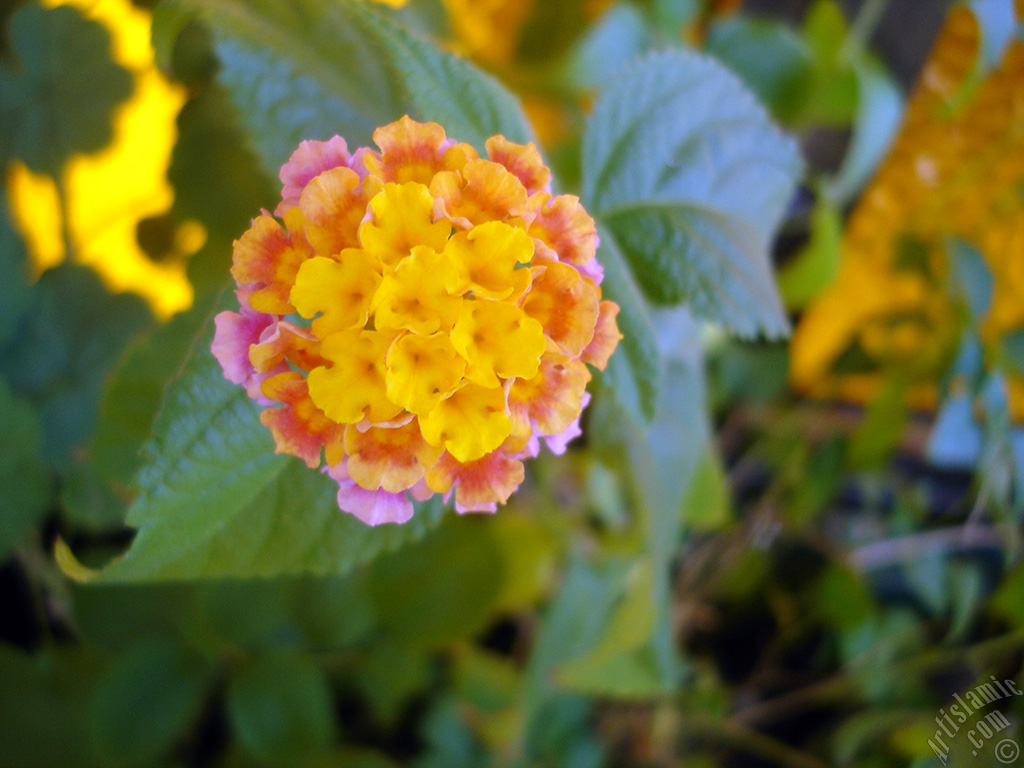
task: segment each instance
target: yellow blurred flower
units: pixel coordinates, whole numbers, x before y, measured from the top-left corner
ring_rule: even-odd
[[[852,213],[843,242],[843,259],[836,282],[810,306],[794,334],[791,377],[797,387],[818,395],[869,395],[877,378],[834,374],[833,367],[844,354],[858,347],[881,369],[904,371],[921,381],[938,382],[959,338],[961,316],[949,289],[950,269],[946,247],[951,236],[969,242],[981,252],[994,279],[991,303],[977,330],[986,344],[993,347],[1001,336],[1024,325],[1024,196],[1024,120],[1024,42],[1013,40],[998,67],[979,82],[977,76],[982,34],[977,19],[965,5],[952,10],[909,103],[903,126],[886,161]],[[1012,396],[1014,415],[1024,416],[1024,398]],[[934,385],[915,393],[928,399],[934,397]],[[1021,392],[1020,384],[1012,384],[1011,392]]]
[[[114,111],[112,144],[97,153],[73,156],[63,168],[60,183],[50,177],[33,173],[21,163],[12,163],[7,180],[9,200],[16,227],[24,236],[37,273],[62,262],[69,248],[74,259],[95,269],[113,291],[131,291],[146,297],[158,317],[166,317],[191,305],[193,293],[185,274],[184,259],[200,248],[205,240],[205,231],[197,222],[187,222],[176,230],[171,257],[158,263],[149,258],[138,244],[136,233],[139,221],[166,214],[173,203],[173,191],[165,176],[177,135],[176,116],[187,98],[183,88],[168,81],[156,67],[150,40],[151,15],[125,0],[45,0],[48,6],[73,5],[90,19],[104,26],[110,32],[113,60],[132,74],[134,85],[133,96]]]

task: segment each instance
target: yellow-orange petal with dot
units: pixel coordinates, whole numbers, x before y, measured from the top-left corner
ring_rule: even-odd
[[[616,303],[608,300],[603,300],[600,304],[599,313],[593,338],[581,355],[582,360],[600,370],[604,370],[619,341],[623,337],[617,325],[617,316],[621,308]]]
[[[462,380],[466,365],[464,360],[456,351],[447,334],[438,333],[431,335],[403,334],[389,347],[386,364],[387,394],[390,400],[411,412],[420,415],[427,415],[447,396],[451,394]]]
[[[373,427],[363,431],[350,424],[345,430],[344,445],[348,458],[347,471],[352,479],[362,487],[368,490],[382,489],[394,493],[409,489],[423,477],[426,470],[435,463],[443,450],[424,441],[417,422],[413,420],[403,426],[392,428]]]
[[[600,291],[594,284],[582,277],[574,267],[561,263],[548,263],[534,269],[535,275],[529,292],[523,300],[523,311],[541,324],[547,337],[554,341],[561,350],[577,358],[592,340],[600,308]]]
[[[369,152],[364,156],[364,162],[369,172],[386,182],[418,182],[427,185],[436,173],[445,169],[445,156],[448,145],[443,127],[434,122],[420,123],[405,116],[397,121],[374,130],[373,138],[381,153]]]
[[[443,220],[435,222],[433,218],[434,199],[425,185],[415,182],[401,184],[387,183],[370,201],[369,206],[373,220],[364,221],[359,228],[359,239],[361,246],[379,258],[387,270],[391,270],[417,246],[426,246],[437,252],[442,251],[451,231],[450,222]]]
[[[381,282],[381,266],[378,259],[362,249],[353,248],[342,251],[336,259],[319,256],[310,259],[300,266],[289,298],[299,315],[312,319],[312,331],[322,339],[335,332],[363,327],[367,321],[375,294]]]
[[[321,353],[330,365],[316,368],[308,375],[309,392],[315,404],[331,419],[340,423],[357,423],[365,417],[374,422],[388,421],[403,411],[386,397],[384,359],[394,336],[376,331],[354,330],[335,333],[324,339],[321,345]]]
[[[440,330],[450,331],[460,314],[463,298],[449,293],[448,286],[457,281],[458,272],[447,252],[438,253],[426,246],[414,246],[410,256],[402,260],[391,274],[384,277],[374,297],[373,307],[375,327],[379,329],[409,330],[419,334],[432,334]]]
[[[540,192],[550,192],[551,171],[544,163],[537,147],[532,141],[525,145],[515,143],[508,140],[502,135],[487,138],[485,146],[489,159],[502,165],[521,181],[530,196]]]
[[[324,171],[308,182],[301,194],[298,206],[306,220],[305,232],[307,240],[315,251],[322,256],[332,256],[346,249],[359,247],[358,230],[366,211],[367,202],[363,182],[357,173],[350,168],[342,166]]]
[[[506,391],[503,387],[486,388],[470,382],[439,403],[429,414],[420,417],[419,422],[423,436],[432,445],[445,448],[460,462],[472,461],[496,449],[510,433],[511,425],[506,402]]]
[[[482,299],[465,301],[459,320],[451,332],[452,345],[467,362],[466,377],[484,387],[498,387],[500,380],[518,377],[531,378],[536,375],[541,356],[546,347],[543,327],[537,320],[529,317],[517,306],[507,302]]]
[[[265,330],[257,343],[252,344],[249,349],[249,359],[256,373],[268,373],[286,361],[305,371],[324,364],[319,354],[319,341],[309,330],[301,328],[287,321],[278,321]]]
[[[287,230],[271,216],[264,214],[254,219],[253,226],[234,242],[232,276],[241,284],[254,284],[258,286],[248,298],[253,309],[270,314],[287,314],[294,311],[289,296],[295,276],[303,262],[313,256],[313,252],[301,233]]]
[[[521,219],[527,210],[528,194],[521,181],[501,164],[487,160],[478,159],[468,161],[461,171],[450,171],[437,174],[430,183],[430,193],[440,201],[440,209],[457,227],[465,229],[491,221],[507,221]]]
[[[426,472],[427,485],[436,492],[443,493],[455,486],[455,502],[460,511],[494,511],[496,503],[505,503],[524,480],[524,465],[503,450],[497,450],[470,462],[461,462],[448,453],[443,454],[436,464]]]
[[[581,204],[578,197],[571,195],[561,195],[554,197],[547,193],[538,193],[529,198],[528,211],[532,216],[528,230],[530,235],[539,239],[559,254],[559,260],[581,267],[589,263],[595,257],[598,239],[595,222]]]
[[[445,252],[457,271],[456,279],[447,286],[454,293],[462,294],[472,291],[475,296],[515,301],[527,290],[531,281],[531,272],[526,269],[516,269],[520,265],[529,263],[534,253],[534,242],[524,231],[500,222],[488,222],[475,227],[467,232],[457,232],[447,242]]]
[[[586,386],[591,376],[584,363],[577,359],[563,354],[547,352],[542,358],[538,374],[530,379],[517,379],[510,388],[508,399],[514,434],[529,433],[532,421],[540,435],[553,435],[563,432],[580,414]]]
[[[315,404],[311,398],[305,378],[299,372],[289,371],[268,378],[261,386],[265,396],[284,405],[261,411],[260,420],[272,433],[276,446],[276,452],[297,456],[305,461],[311,469],[320,465],[321,450],[326,446],[339,447],[343,436],[342,427],[327,417]]]

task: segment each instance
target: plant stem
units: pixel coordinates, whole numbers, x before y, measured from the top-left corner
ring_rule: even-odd
[[[755,756],[773,764],[787,768],[827,768],[827,764],[817,758],[752,729],[741,723],[735,721],[718,719],[703,715],[687,714],[679,723],[679,733],[694,740],[711,742]]]
[[[850,62],[858,55],[863,52],[888,6],[889,0],[864,0],[852,24],[839,56],[841,61]]]

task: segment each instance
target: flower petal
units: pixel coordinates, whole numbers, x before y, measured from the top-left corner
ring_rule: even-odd
[[[601,302],[593,339],[583,351],[582,356],[583,361],[591,364],[600,370],[604,370],[619,341],[623,337],[617,326],[617,316],[621,308],[614,302],[606,300]]]
[[[502,387],[487,388],[471,383],[467,383],[425,416],[420,416],[420,428],[425,439],[432,445],[446,448],[457,460],[465,462],[477,459],[501,445],[510,432],[511,424],[506,403],[506,393]]]
[[[551,435],[563,432],[580,413],[586,385],[592,377],[585,365],[578,359],[561,354],[548,352],[542,358],[538,374],[530,379],[517,379],[510,388],[508,400],[515,434],[521,433],[525,422],[527,432],[533,426],[540,435]]]
[[[294,309],[288,299],[295,276],[302,262],[314,255],[300,230],[286,229],[270,216],[265,214],[255,219],[251,228],[234,244],[232,274],[239,284],[256,284],[250,298],[251,306],[258,311],[275,314],[290,314]],[[291,214],[298,209],[291,209],[288,220],[295,221]]]
[[[569,265],[556,262],[533,268],[534,278],[529,292],[523,300],[523,312],[540,323],[546,336],[556,343],[566,353],[574,357],[579,356],[592,339],[599,314],[600,292],[598,288],[582,277],[576,269]]]
[[[314,402],[335,422],[355,424],[366,417],[373,421],[387,421],[398,415],[403,409],[387,399],[384,364],[385,355],[393,339],[391,335],[375,331],[338,331],[322,341],[321,353],[331,366],[317,367],[308,375],[309,391]]]
[[[528,229],[530,235],[541,240],[558,254],[560,260],[578,267],[583,267],[591,262],[595,256],[598,240],[595,222],[581,205],[578,197],[571,195],[552,196],[546,193],[539,193],[532,196],[529,201],[528,210],[533,216]]]
[[[437,252],[442,251],[451,231],[451,224],[445,220],[433,222],[433,199],[426,185],[413,182],[401,184],[385,184],[381,191],[372,198],[369,203],[372,219],[364,222],[359,229],[359,240],[362,247],[376,256],[388,270],[393,269],[401,260],[410,255],[414,246],[426,246]]]
[[[393,343],[388,351],[386,368],[387,394],[390,400],[413,413],[425,415],[437,407],[443,398],[451,394],[462,379],[465,368],[465,362],[455,349],[446,333],[438,333],[428,336],[413,334],[404,334]]]
[[[401,427],[391,428],[374,427],[364,432],[349,424],[345,432],[344,445],[348,460],[347,470],[354,481],[364,488],[374,490],[380,488],[393,493],[409,489],[423,477],[426,470],[436,462],[442,452],[441,448],[432,446],[423,439],[418,423],[414,420]]]
[[[457,512],[495,512],[497,503],[505,503],[511,494],[517,489],[524,479],[524,467],[522,462],[508,455],[505,451],[497,450],[471,462],[459,462],[449,453],[443,454],[436,464],[428,470],[426,475],[428,484],[435,492],[446,492],[454,486]]]
[[[340,484],[337,496],[338,505],[341,510],[354,515],[364,523],[371,526],[387,523],[405,523],[413,516],[414,508],[406,493],[391,493],[384,490],[369,491],[363,488],[350,478],[343,464],[339,464],[329,468],[328,474]]]
[[[420,123],[405,116],[400,120],[375,130],[372,137],[382,153],[368,152],[364,159],[368,171],[386,182],[417,182],[427,185],[436,173],[445,169],[445,153],[455,143],[447,140],[443,127],[434,122]]]
[[[345,249],[335,259],[318,256],[303,263],[296,276],[290,299],[301,316],[313,319],[312,328],[317,337],[324,338],[338,331],[361,328],[366,324],[374,296],[381,282],[381,266],[379,260],[362,249]]]
[[[476,295],[496,299],[517,300],[529,287],[531,279],[529,270],[517,269],[518,265],[529,263],[534,253],[534,242],[524,231],[500,222],[489,222],[475,227],[468,232],[457,232],[448,241],[444,251],[457,271],[457,277],[448,287],[454,293],[463,294],[471,291]]]
[[[299,372],[289,371],[269,378],[263,383],[263,391],[266,396],[284,405],[264,410],[260,416],[261,422],[270,429],[276,443],[276,453],[286,453],[303,459],[311,469],[319,466],[321,449],[328,447],[328,460],[340,458],[341,441],[343,436],[342,429],[338,424],[328,418],[314,403],[310,397],[306,379]]]
[[[523,183],[500,163],[479,159],[467,162],[461,171],[439,172],[430,183],[430,192],[439,202],[439,212],[451,219],[456,226],[465,229],[491,221],[520,221],[527,209],[528,195]]]
[[[349,155],[346,141],[341,136],[335,136],[327,141],[307,140],[302,141],[286,163],[281,168],[279,177],[283,185],[281,202],[275,210],[276,215],[281,216],[287,209],[298,205],[303,190],[312,179],[327,170],[344,166],[352,169],[361,177],[365,176],[366,170],[361,158],[366,149],[357,150],[353,155]]]
[[[490,160],[501,164],[517,177],[530,195],[540,192],[550,192],[551,172],[544,164],[539,151],[533,142],[523,145],[509,141],[504,136],[498,135],[487,139],[485,146]]]
[[[375,327],[379,329],[409,330],[419,334],[432,334],[439,330],[450,331],[460,315],[463,299],[456,295],[450,295],[447,287],[457,281],[458,271],[448,252],[438,253],[426,246],[414,246],[411,255],[400,262],[394,272],[385,276],[373,301]]]
[[[507,379],[518,377],[531,378],[536,375],[541,356],[546,346],[543,328],[537,320],[529,317],[517,306],[508,302],[483,300],[465,300],[461,315],[451,333],[452,345],[467,362],[466,377],[485,387],[495,387],[500,384],[499,377]]]
[[[306,220],[305,233],[312,248],[321,256],[333,256],[348,248],[355,248],[359,246],[358,230],[366,211],[367,202],[378,190],[378,184],[363,181],[354,171],[346,167],[339,167],[324,172],[313,178],[304,189],[298,206]]]

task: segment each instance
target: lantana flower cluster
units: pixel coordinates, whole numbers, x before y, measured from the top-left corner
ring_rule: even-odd
[[[263,406],[261,421],[272,433],[278,451],[302,458],[311,469],[321,466],[339,485],[338,506],[369,524],[407,521],[413,514],[412,500],[454,492],[456,511],[495,511],[524,480],[523,459],[537,455],[543,443],[557,454],[580,432],[579,417],[588,400],[589,364],[603,370],[619,339],[616,304],[601,298],[596,226],[574,195],[551,195],[550,174],[534,144],[518,145],[498,135],[486,141],[486,159],[470,145],[449,140],[441,126],[404,118],[373,133],[379,151],[364,147],[350,153],[341,136],[325,142],[304,140],[281,170],[282,198],[273,215],[264,211],[234,245],[232,271],[240,310],[219,313],[212,349],[227,376]]]

